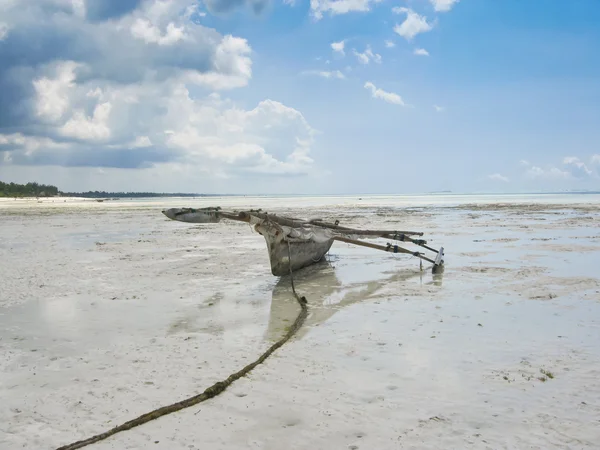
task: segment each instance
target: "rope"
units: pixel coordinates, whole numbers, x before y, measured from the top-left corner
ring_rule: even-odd
[[[78,441],[58,448],[57,450],[72,450],[79,449],[106,439],[120,432],[126,431],[164,416],[184,409],[205,401],[218,395],[227,389],[232,383],[246,375],[263,362],[276,350],[281,347],[301,328],[308,314],[307,299],[296,292],[291,265],[291,255],[290,244],[288,241],[288,254],[290,263],[289,268],[292,291],[301,309],[297,317],[292,326],[284,336],[265,351],[260,357],[237,372],[230,375],[227,379],[218,382],[209,387],[202,393],[173,404],[161,407],[115,427],[107,431],[83,440]]]

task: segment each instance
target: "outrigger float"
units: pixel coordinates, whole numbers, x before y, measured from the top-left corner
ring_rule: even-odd
[[[165,216],[173,220],[190,223],[217,223],[224,219],[245,222],[253,226],[255,231],[264,237],[267,243],[272,275],[283,276],[320,261],[330,249],[334,241],[338,241],[393,253],[408,254],[433,264],[432,269],[433,274],[442,271],[444,266],[444,247],[437,250],[428,246],[426,240],[413,238],[412,236],[423,236],[422,232],[411,231],[361,230],[340,226],[338,221],[329,223],[319,219],[305,220],[264,213],[260,210],[236,211],[227,212],[218,207],[198,208],[172,208],[161,211]],[[394,244],[381,245],[361,240],[377,238],[410,243],[435,253],[435,258],[431,259],[421,252],[407,249]]]

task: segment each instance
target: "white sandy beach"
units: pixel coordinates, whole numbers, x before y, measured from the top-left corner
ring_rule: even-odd
[[[229,208],[260,208],[302,217],[338,218],[344,226],[421,229],[433,247],[446,247],[446,270],[441,276],[419,271],[416,259],[335,243],[326,263],[297,272],[296,289],[309,300],[310,316],[299,334],[254,371],[214,399],[94,444],[89,449],[423,449],[563,449],[600,448],[600,195],[557,195],[553,196],[479,196],[224,198],[95,201],[76,199],[0,200],[0,449],[52,449],[98,433],[155,408],[196,394],[252,361],[284,333],[299,312],[287,278],[278,279],[270,274],[265,241],[246,225],[235,223],[196,225],[170,221],[159,212],[165,207],[218,205]]]

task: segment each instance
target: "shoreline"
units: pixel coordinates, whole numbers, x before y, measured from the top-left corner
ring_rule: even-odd
[[[563,208],[595,210],[600,208],[600,195],[560,194],[562,195],[547,194],[547,197],[519,195],[512,196],[500,195],[482,195],[454,196],[436,195],[414,196],[352,196],[276,197],[236,196],[220,197],[200,197],[196,198],[174,197],[139,198],[135,199],[123,198],[115,200],[111,199],[100,201],[91,198],[59,197],[38,199],[32,198],[22,199],[0,198],[0,209],[8,210],[23,209],[42,209],[50,207],[60,208],[69,207],[88,207],[96,209],[116,209],[128,207],[143,208],[194,207],[220,206],[226,209],[245,209],[258,208],[274,210],[283,210],[291,202],[298,208],[303,208],[307,210],[328,208],[342,211],[346,208],[368,209],[373,208],[397,208],[398,210],[414,208],[446,208],[482,210],[509,208],[539,210],[550,208],[558,209]]]

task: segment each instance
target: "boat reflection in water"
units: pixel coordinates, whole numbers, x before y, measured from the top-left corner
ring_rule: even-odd
[[[335,269],[328,260],[306,268],[294,274],[294,281],[297,292],[308,299],[309,314],[304,325],[295,336],[302,337],[313,327],[324,323],[337,312],[347,306],[366,300],[387,284],[418,279],[423,283],[423,276],[432,277],[431,281],[425,283],[441,287],[443,274],[432,274],[424,271],[405,269],[399,271],[390,276],[388,272],[381,272],[380,277],[371,281],[344,284],[340,280]],[[273,288],[269,320],[266,338],[271,341],[276,341],[287,331],[297,317],[299,307],[292,291],[290,277],[286,276],[281,278]]]

